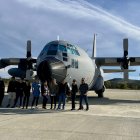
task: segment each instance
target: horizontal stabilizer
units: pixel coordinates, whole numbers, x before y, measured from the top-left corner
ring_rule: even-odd
[[[124,70],[118,69],[103,69],[104,73],[113,73],[124,72]],[[127,72],[135,72],[137,70],[127,70]]]

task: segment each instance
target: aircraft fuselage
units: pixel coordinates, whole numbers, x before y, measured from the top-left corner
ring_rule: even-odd
[[[37,73],[41,81],[50,80],[51,78],[55,78],[57,82],[61,82],[65,78],[67,82],[71,84],[74,78],[75,79],[77,80],[77,84],[80,85],[81,81],[81,78],[85,78],[86,82],[89,86],[91,88],[95,82],[97,76],[95,76],[96,66],[94,60],[91,59],[84,50],[77,46],[72,45],[69,43],[65,41],[53,41],[45,45],[45,46],[41,52],[37,59]]]

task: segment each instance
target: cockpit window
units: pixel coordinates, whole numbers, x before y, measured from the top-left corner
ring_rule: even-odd
[[[70,47],[67,47],[67,52],[71,54],[72,52]]]
[[[59,45],[59,50],[63,52],[67,52],[66,48],[67,47],[63,45]]]
[[[55,43],[57,44],[53,43],[50,43],[46,45],[40,55],[42,56],[44,53],[45,52],[47,52],[47,55],[57,55],[58,50],[59,51],[63,53],[68,53],[69,54],[81,56],[80,55],[78,51],[76,46],[69,44],[65,45],[67,46],[59,44]]]
[[[74,45],[68,44],[67,45],[67,51],[68,53],[80,56],[80,55],[77,49]]]
[[[58,48],[58,44],[50,44],[48,50],[47,55],[56,55],[57,53]]]
[[[58,48],[58,44],[50,44],[49,49],[50,50],[57,50]]]
[[[80,56],[79,52],[77,51],[79,50],[75,50],[76,55],[79,55]]]

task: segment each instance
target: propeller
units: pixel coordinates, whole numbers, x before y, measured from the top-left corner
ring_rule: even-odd
[[[122,65],[123,69],[128,69],[129,64],[128,51],[128,39],[123,39],[123,43],[124,55],[122,59]]]
[[[118,58],[117,61],[118,62],[120,62],[122,70],[123,70],[124,74],[124,80],[127,81],[129,77],[129,73],[128,75],[129,69],[128,71],[130,63],[131,62],[135,61],[132,59],[134,58],[129,58],[128,55],[128,38],[124,38],[126,39],[123,39],[123,46],[124,54],[122,58]]]
[[[26,60],[26,79],[30,80],[32,75],[33,75],[33,63],[37,62],[36,61],[36,59],[33,59],[31,53],[31,40],[28,40],[27,43],[27,47]]]

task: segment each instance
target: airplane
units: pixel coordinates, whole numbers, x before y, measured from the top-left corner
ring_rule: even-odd
[[[26,58],[8,58],[0,59],[0,68],[5,68],[6,66],[13,65],[18,65],[18,68],[12,68],[8,70],[8,72],[11,76],[24,78],[28,79],[32,79],[31,78],[35,69],[37,72],[37,75],[41,82],[47,81],[50,82],[52,78],[55,78],[58,83],[62,82],[65,79],[71,86],[73,79],[77,80],[78,87],[79,86],[82,78],[85,78],[85,80],[88,85],[90,90],[94,90],[97,95],[98,93],[98,97],[102,98],[105,90],[104,85],[104,80],[103,73],[124,72],[124,79],[128,80],[128,72],[132,72],[135,70],[129,70],[129,65],[133,66],[134,65],[140,65],[140,57],[128,57],[128,40],[127,38],[123,39],[124,54],[123,57],[96,57],[96,34],[94,34],[93,45],[92,57],[89,57],[89,56],[86,51],[81,48],[66,41],[60,40],[58,40],[52,41],[46,44],[36,59],[31,57],[31,42],[29,39],[27,42],[27,51]],[[120,69],[104,69],[100,68],[103,66],[119,66],[122,68]],[[34,67],[35,64],[35,68]]]

